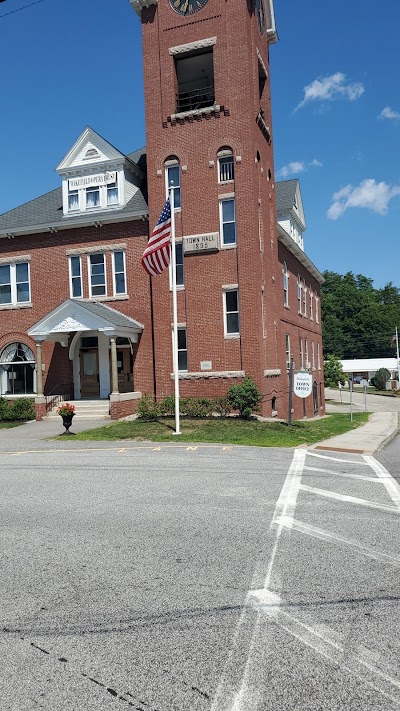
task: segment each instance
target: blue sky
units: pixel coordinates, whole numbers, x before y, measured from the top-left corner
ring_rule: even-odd
[[[299,177],[306,217],[305,250],[320,270],[328,269],[342,273],[350,270],[373,278],[377,288],[392,280],[399,287],[400,161],[400,93],[398,88],[400,5],[396,0],[337,0],[336,4],[308,0],[274,0],[279,42],[270,49],[272,89],[275,166],[279,178]],[[41,0],[22,11],[18,10],[34,0],[8,0],[0,4],[0,58],[1,66],[0,143],[1,169],[0,214],[59,185],[54,169],[87,124],[92,127],[122,151],[128,152],[145,143],[140,22],[126,0]]]

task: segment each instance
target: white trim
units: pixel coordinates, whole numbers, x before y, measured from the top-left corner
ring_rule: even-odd
[[[126,262],[125,249],[117,249],[112,252],[111,256],[112,268],[113,292],[114,297],[117,297],[127,295],[127,281]],[[125,291],[117,293],[116,286],[116,282],[115,259],[115,252],[122,252],[123,258],[123,271],[124,275]],[[117,272],[120,273],[122,272]]]
[[[229,195],[228,193],[229,197],[225,196],[219,196],[219,211],[220,233],[220,249],[228,248],[232,248],[237,246],[237,237],[236,214],[236,207],[234,193]],[[234,213],[234,218],[233,222],[225,223],[223,221],[223,215],[222,202],[233,201]],[[235,242],[225,244],[224,241],[223,225],[226,224],[235,224]]]
[[[82,259],[80,255],[70,255],[68,258],[69,281],[70,295],[70,299],[83,299],[83,287],[82,264]],[[73,295],[72,280],[72,275],[71,258],[79,258],[80,268],[80,276],[81,292],[81,296],[77,297]],[[78,277],[74,277],[75,280]]]
[[[217,36],[208,38],[189,43],[184,44],[169,48],[169,54],[172,56],[176,55],[190,52],[215,45],[217,41]]]
[[[222,290],[223,306],[224,328],[224,339],[231,339],[240,338],[240,313],[239,294],[239,290],[237,287],[229,289],[223,288]],[[228,313],[238,313],[238,320],[239,330],[234,332],[228,332],[227,327],[227,320],[226,297],[226,293],[236,292],[237,296],[237,311],[233,311]]]
[[[94,297],[94,298],[102,296],[108,296],[107,289],[107,267],[106,262],[105,253],[101,252],[97,252],[95,253],[87,255],[87,268],[88,280],[89,294],[90,298]],[[92,293],[91,272],[91,268],[90,257],[94,254],[101,254],[103,257],[104,268],[104,272],[105,292],[101,295],[97,294],[93,295]]]

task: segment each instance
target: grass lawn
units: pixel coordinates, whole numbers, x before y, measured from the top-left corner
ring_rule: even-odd
[[[95,429],[89,430],[76,435],[72,440],[124,440],[162,442],[194,442],[231,444],[273,447],[293,447],[302,444],[311,444],[355,428],[367,422],[369,413],[355,413],[351,422],[348,414],[335,414],[313,421],[296,421],[290,427],[284,422],[272,422],[246,421],[233,418],[181,419],[181,435],[174,435],[175,423],[173,417],[153,421],[136,420],[131,422],[121,421]],[[64,441],[65,437],[59,437]]]
[[[10,422],[6,421],[8,422],[0,422],[0,429],[3,429],[10,428],[19,426],[26,423],[22,422],[24,421],[18,421]]]

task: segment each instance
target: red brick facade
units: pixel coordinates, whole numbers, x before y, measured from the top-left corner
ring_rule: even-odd
[[[293,398],[294,418],[324,413],[321,323],[297,311],[297,277],[304,279],[306,287],[319,299],[319,283],[286,247],[278,241],[269,78],[260,97],[259,72],[262,66],[269,77],[269,59],[265,36],[261,36],[249,3],[237,3],[231,7],[221,0],[211,0],[200,13],[186,18],[176,14],[165,0],[142,10],[147,152],[147,176],[149,223],[141,220],[36,234],[0,240],[0,257],[29,256],[32,305],[26,308],[1,308],[0,349],[12,342],[21,341],[35,351],[35,344],[26,331],[70,296],[67,250],[121,244],[126,258],[127,296],[107,304],[144,325],[133,359],[134,390],[161,398],[173,393],[172,364],[172,299],[168,272],[150,281],[139,262],[148,238],[148,224],[155,225],[166,197],[165,162],[173,156],[180,164],[182,210],[176,212],[176,237],[220,232],[219,197],[234,194],[236,209],[236,244],[210,253],[187,254],[184,259],[184,287],[178,293],[178,322],[186,327],[188,370],[180,379],[181,396],[223,396],[231,384],[239,382],[245,374],[253,377],[263,393],[262,415],[288,416],[288,378],[286,366],[286,333],[289,337],[296,370],[300,365],[300,338],[307,341],[317,400]],[[215,94],[215,105],[209,112],[193,112],[185,116],[176,114],[177,77],[171,48],[212,39]],[[67,347],[45,341],[43,345],[43,369],[44,393],[51,393],[61,383],[72,382],[73,375]],[[223,294],[227,287],[237,287],[239,296],[240,336],[225,336]],[[233,152],[234,182],[218,182],[218,151],[228,148]],[[133,413],[138,401],[111,402],[112,417]],[[282,271],[285,261],[289,274],[289,308],[284,306]],[[82,259],[83,298],[89,298],[87,264]],[[108,293],[112,292],[111,252],[106,252]],[[204,361],[211,363],[210,372],[200,372]],[[314,346],[314,370],[311,363],[311,342]]]

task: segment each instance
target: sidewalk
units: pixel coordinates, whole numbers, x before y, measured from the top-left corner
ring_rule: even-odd
[[[369,419],[368,423],[348,432],[322,441],[308,447],[308,449],[319,449],[335,451],[344,451],[369,455],[374,455],[379,451],[395,437],[399,430],[399,416],[397,412],[383,412],[379,411],[372,414]]]

